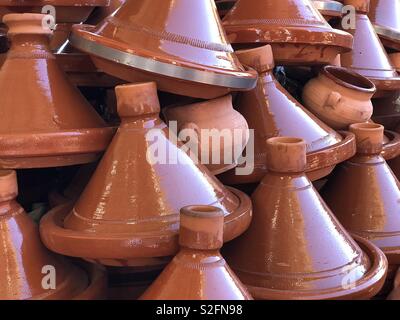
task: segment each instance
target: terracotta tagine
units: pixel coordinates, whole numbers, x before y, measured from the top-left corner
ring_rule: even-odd
[[[224,246],[223,255],[239,278],[247,287],[254,298],[271,300],[280,299],[366,299],[375,295],[382,287],[387,272],[387,261],[383,253],[371,243],[359,237],[353,240],[336,219],[304,173],[306,166],[306,143],[303,139],[286,137],[275,137],[267,140],[267,156],[268,172],[252,196],[254,215],[249,229],[239,238]]]
[[[140,298],[144,300],[253,300],[245,287],[241,284],[239,280],[226,263],[219,251],[223,244],[224,214],[220,208],[209,206],[188,206],[181,209],[179,239],[180,251],[168,265],[156,280]]]
[[[365,122],[370,120],[373,110],[371,99],[376,91],[375,85],[371,81],[359,74],[351,71],[345,68],[330,66],[325,66],[320,72],[318,77],[314,78],[307,83],[304,88],[302,98],[304,105],[320,119],[330,126],[335,129],[346,129],[351,123]]]
[[[41,243],[37,226],[16,201],[18,190],[15,171],[7,170],[0,170],[0,261],[0,300],[40,299],[89,299],[104,298],[106,281],[105,274],[100,268],[92,266],[87,270],[72,264],[67,260],[48,251]],[[54,280],[51,279],[54,274]]]
[[[345,32],[333,29],[326,21],[314,6],[310,0],[258,0],[252,1],[238,0],[233,8],[224,18],[223,25],[231,43],[241,47],[250,47],[255,45],[268,43],[272,45],[275,61],[280,65],[294,64],[301,65],[328,64],[336,58],[337,54],[349,51],[352,47],[352,36]]]
[[[250,129],[254,129],[254,171],[248,175],[236,175],[234,169],[219,176],[224,183],[231,184],[259,182],[266,173],[266,152],[265,139],[277,136],[296,136],[304,139],[307,144],[307,174],[313,180],[326,176],[332,171],[335,165],[355,155],[355,147],[354,136],[346,132],[337,133],[322,122],[292,97],[279,83],[273,75],[274,61],[272,54],[271,47],[267,45],[259,48],[237,51],[238,56],[242,63],[256,69],[259,74],[259,80],[254,90],[240,94],[235,103],[237,109],[247,120]]]
[[[400,300],[400,269],[399,269],[395,278],[394,284],[394,288],[390,295],[388,296],[388,300]]]
[[[400,2],[396,0],[370,0],[370,9],[368,15],[374,27],[385,47],[392,48],[396,50],[400,50]]]
[[[344,5],[353,5],[356,10],[355,29],[352,29],[350,25],[346,27],[346,31],[350,32],[354,37],[353,51],[341,54],[341,63],[343,67],[347,67],[360,74],[368,78],[375,84],[377,91],[374,97],[376,98],[393,94],[393,91],[400,90],[400,78],[391,63],[386,52],[367,15],[369,0],[345,0]]]
[[[227,41],[218,17],[214,0],[191,1],[181,0],[127,0],[119,9],[96,26],[86,25],[75,25],[70,40],[72,45],[84,52],[90,54],[97,67],[107,73],[130,82],[156,81],[160,90],[188,96],[209,99],[224,95],[232,90],[247,90],[254,87],[256,80],[256,72],[243,69],[236,57],[231,46]]]
[[[195,165],[193,161],[184,151],[177,147],[176,136],[168,132],[168,128],[160,119],[158,115],[160,109],[155,82],[116,87],[118,113],[122,121],[119,129],[87,186],[72,210],[67,206],[61,206],[53,209],[41,221],[41,235],[46,246],[53,251],[70,256],[80,257],[107,265],[122,266],[145,266],[164,265],[178,249],[177,234],[179,227],[179,208],[192,203],[218,206],[224,211],[225,217],[224,240],[228,241],[238,236],[246,230],[251,220],[251,203],[249,197],[236,189],[224,187],[202,164]]]
[[[8,34],[13,44],[7,54],[7,58],[0,71],[0,87],[3,93],[0,97],[0,168],[28,168],[61,166],[91,162],[97,159],[99,155],[107,146],[113,134],[113,128],[107,127],[105,123],[75,87],[70,84],[62,70],[58,66],[54,57],[49,48],[49,37],[52,32],[41,25],[42,14],[11,14],[5,16],[3,20],[9,27]]]
[[[175,106],[164,108],[163,112],[170,128],[175,120],[179,135],[185,135],[193,144],[194,152],[198,155],[199,161],[203,164],[215,175],[229,170],[237,166],[237,161],[247,144],[249,137],[248,125],[246,121],[240,113],[233,109],[231,94],[217,99],[181,106]]]
[[[357,155],[341,165],[338,168],[321,191],[323,197],[341,223],[348,231],[371,241],[385,253],[390,265],[400,265],[400,183],[380,154],[382,150],[383,126],[369,123],[352,124],[349,129],[356,135],[357,145]]]
[[[320,13],[324,16],[324,18],[328,21],[333,18],[342,17],[343,13],[342,14],[343,5],[341,2],[329,0],[312,0],[312,3],[316,9],[318,9]]]

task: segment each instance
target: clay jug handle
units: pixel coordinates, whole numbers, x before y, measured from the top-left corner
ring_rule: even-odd
[[[332,91],[328,96],[325,102],[324,106],[326,107],[335,108],[336,106],[339,102],[342,96],[341,95],[341,94],[335,91]]]
[[[201,144],[201,138],[200,129],[196,123],[190,122],[186,122],[180,127],[179,132],[179,136],[183,130],[187,130],[193,132],[193,130],[197,138],[197,144]],[[191,137],[194,135],[192,134],[185,134],[185,136],[189,136]],[[186,140],[182,140],[186,143],[188,140],[187,138]]]

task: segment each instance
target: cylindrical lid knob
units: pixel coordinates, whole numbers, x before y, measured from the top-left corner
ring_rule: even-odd
[[[370,4],[370,0],[344,0],[344,5],[348,5],[353,6],[358,13],[365,13],[365,14],[369,13]]]
[[[179,244],[183,247],[201,250],[213,250],[222,248],[223,242],[224,214],[220,208],[204,205],[193,205],[184,207],[180,211],[180,225]]]
[[[266,152],[267,162],[267,167],[269,171],[284,173],[297,173],[305,171],[307,162],[306,157],[306,144],[304,140],[299,138],[289,137],[275,137],[267,140],[266,144],[267,144]]]
[[[357,149],[357,154],[377,154],[381,153],[383,147],[384,129],[382,125],[374,123],[356,123],[349,126],[349,131],[355,134]]]
[[[271,45],[266,45],[250,49],[240,50],[235,52],[235,53],[241,63],[254,69],[259,73],[269,71],[273,69],[275,65]]]
[[[16,198],[18,194],[18,187],[16,173],[14,170],[0,170],[0,202],[7,201],[11,200]]]
[[[117,102],[117,108],[118,114],[121,118],[128,117],[134,117],[147,115],[154,114],[158,114],[160,111],[160,106],[157,93],[157,87],[155,82],[147,82],[145,83],[129,84],[116,86],[115,90],[116,94]]]
[[[52,31],[47,23],[48,15],[43,14],[25,13],[19,13],[17,14],[7,14],[3,17],[3,21],[8,27],[8,35],[11,36],[19,34],[33,34],[52,35]]]

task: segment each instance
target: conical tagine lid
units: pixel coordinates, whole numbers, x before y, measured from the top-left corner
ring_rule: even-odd
[[[81,50],[90,54],[98,67],[107,73],[130,82],[146,81],[155,80],[160,90],[188,96],[203,98],[212,98],[224,95],[231,90],[246,90],[254,87],[256,80],[255,71],[248,72],[238,62],[221,26],[217,11],[213,0],[192,1],[180,0],[127,0],[119,9],[96,26],[82,25],[76,26],[70,39],[72,45]]]
[[[267,162],[269,171],[252,196],[254,212],[252,223],[244,235],[228,244],[224,248],[223,253],[229,264],[242,282],[246,285],[253,297],[257,299],[341,299],[369,298],[375,295],[383,285],[387,269],[387,261],[383,253],[367,241],[359,239],[354,241],[336,219],[304,174],[306,163],[306,145],[303,139],[284,137],[277,137],[267,140]]]
[[[292,136],[299,137],[305,140],[307,145],[307,157],[308,161],[307,172],[313,180],[318,179],[330,173],[335,165],[355,155],[355,143],[353,135],[345,132],[339,134],[322,122],[299,103],[280,85],[273,75],[274,61],[270,45],[253,49],[237,51],[237,55],[242,63],[255,69],[259,74],[259,79],[255,89],[240,94],[235,103],[237,109],[247,120],[250,129],[254,129],[254,172],[249,175],[236,176],[234,169],[220,176],[222,181],[228,184],[256,182],[261,180],[267,171],[266,164],[266,150],[265,139],[277,136]]]
[[[333,29],[326,21],[314,6],[310,0],[256,0],[252,1],[238,0],[232,10],[224,17],[223,24],[230,42],[236,45],[249,47],[259,43],[268,43],[272,45],[275,59],[278,64],[326,64],[332,62],[338,54],[352,50],[352,36],[345,32]]]
[[[390,91],[400,90],[400,78],[396,71],[392,65],[384,48],[367,15],[369,0],[357,1],[359,0],[345,0],[345,4],[350,5],[354,5],[356,9],[355,29],[352,29],[350,25],[345,30],[354,35],[354,43],[352,51],[341,55],[341,65],[350,69],[368,78],[374,83],[377,88],[377,92],[375,98],[390,94]]]
[[[106,264],[114,265],[119,263],[132,264],[142,258],[163,257],[175,254],[177,250],[177,234],[179,226],[179,208],[193,203],[216,206],[222,209],[225,215],[224,240],[228,241],[236,237],[246,230],[251,220],[251,200],[243,193],[231,188],[226,188],[201,165],[195,165],[193,161],[174,141],[173,133],[169,134],[167,126],[161,121],[158,114],[160,110],[155,83],[141,83],[143,84],[116,86],[118,113],[123,122],[87,186],[71,212],[56,208],[42,219],[42,237],[45,243],[51,250],[67,255],[94,259]]]
[[[252,300],[251,296],[226,263],[219,251],[223,243],[224,214],[221,209],[210,206],[188,206],[181,209],[180,223],[179,242],[181,249],[171,262],[140,298],[144,300]]]
[[[9,28],[8,34],[12,43],[5,62],[0,71],[0,88],[2,92],[0,96],[0,167],[7,168],[19,168],[50,167],[76,164],[94,161],[102,150],[106,148],[112,136],[113,130],[106,127],[105,123],[75,87],[70,84],[49,49],[49,37],[52,31],[42,26],[43,14],[11,14],[5,16],[3,20]]]
[[[376,124],[364,124],[353,124],[349,129],[355,133],[357,141],[357,155],[353,158],[339,166],[337,170],[321,191],[322,196],[346,229],[350,232],[363,237],[371,241],[381,249],[387,256],[390,264],[400,264],[400,183],[381,155],[383,134],[383,126]]]

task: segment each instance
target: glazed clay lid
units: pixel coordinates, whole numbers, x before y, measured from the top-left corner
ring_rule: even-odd
[[[177,236],[179,225],[179,209],[193,203],[216,206],[222,209],[225,215],[224,240],[228,241],[236,237],[246,230],[251,218],[251,203],[249,197],[237,190],[223,186],[204,166],[195,164],[184,151],[179,148],[173,134],[168,132],[167,126],[160,120],[156,86],[155,82],[120,86],[116,88],[118,111],[122,121],[119,129],[88,184],[72,210],[56,208],[42,219],[41,227],[42,237],[46,245],[52,250],[67,255],[88,258],[103,262],[108,259],[107,264],[117,260],[132,264],[139,259],[170,256],[176,253],[178,247]],[[170,157],[164,159],[162,155]]]
[[[350,51],[352,47],[352,36],[348,33],[331,28],[310,0],[262,0],[250,1],[238,0],[233,8],[223,19],[223,25],[231,43],[242,46],[253,46],[258,43],[270,43],[273,47],[275,59],[279,64],[325,64],[333,61],[337,54]]]
[[[213,0],[190,2],[183,0],[148,0],[138,1],[128,0],[119,9],[96,26],[83,25],[75,26],[70,39],[72,45],[81,50],[91,55],[98,67],[104,71],[127,81],[135,82],[155,79],[160,90],[191,96],[203,98],[212,98],[224,95],[231,90],[247,90],[253,88],[257,77],[255,72],[246,70],[239,62],[235,56],[232,47],[227,41],[219,20]]]
[[[113,129],[107,126],[102,119],[84,98],[78,90],[68,80],[58,65],[49,48],[49,42],[50,30],[42,25],[43,14],[11,14],[4,16],[3,20],[9,26],[9,34],[12,44],[5,61],[0,71],[0,87],[3,93],[0,98],[0,167],[7,168],[26,168],[60,166],[91,162],[95,160],[101,151],[105,149],[113,134]]]
[[[270,155],[268,163],[270,169],[252,196],[254,214],[251,225],[244,235],[225,245],[223,249],[223,255],[239,278],[247,287],[255,299],[346,299],[368,298],[374,296],[382,286],[387,272],[387,261],[382,253],[376,247],[361,239],[354,241],[337,220],[304,174],[306,152],[304,140],[285,137],[276,137],[266,141]]]
[[[246,289],[229,267],[219,252],[223,242],[224,214],[219,207],[192,205],[181,208],[179,242],[181,250],[153,283],[140,298],[144,300],[246,300],[253,300]]]

